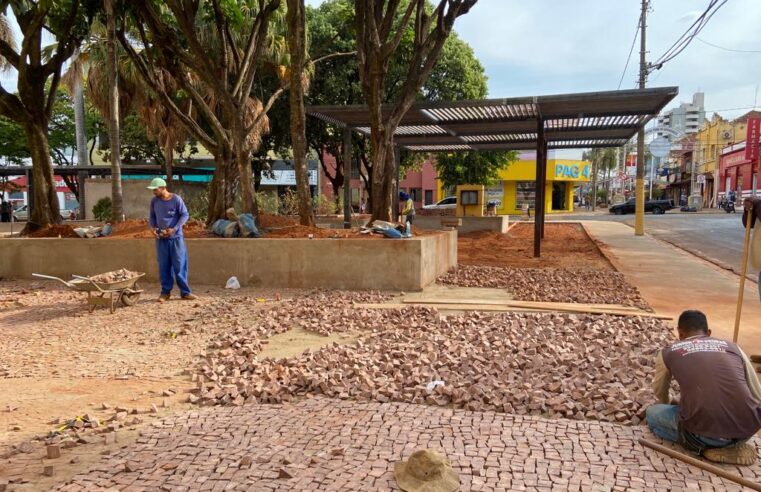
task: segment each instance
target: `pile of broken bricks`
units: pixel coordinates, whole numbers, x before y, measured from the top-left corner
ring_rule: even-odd
[[[657,351],[667,344],[672,336],[668,327],[658,320],[648,318],[562,314],[497,313],[489,314],[475,312],[459,316],[444,317],[434,309],[410,308],[376,311],[382,319],[374,319],[366,337],[351,345],[332,344],[317,351],[306,351],[298,357],[277,360],[257,358],[263,341],[257,332],[240,330],[221,336],[209,350],[192,377],[198,386],[189,397],[190,402],[205,405],[241,405],[246,402],[275,403],[290,401],[301,395],[323,395],[344,399],[420,403],[479,411],[488,410],[509,413],[636,424],[642,421],[646,406],[654,401],[649,385]]]
[[[616,272],[582,269],[561,269],[519,268],[461,265],[451,270],[437,279],[437,283],[466,287],[504,288],[514,295],[515,299],[525,301],[560,302],[568,302],[598,304],[620,304],[649,310],[649,307],[636,288],[629,284],[621,273]]]

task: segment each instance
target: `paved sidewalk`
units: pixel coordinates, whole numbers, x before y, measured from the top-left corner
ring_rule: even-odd
[[[588,232],[598,243],[617,269],[627,277],[640,291],[645,300],[659,313],[677,317],[685,309],[698,309],[706,313],[713,335],[730,340],[733,335],[736,306],[739,287],[739,277],[676,247],[647,235],[640,237],[634,236],[633,229],[622,223],[602,221],[583,221],[584,226]],[[757,284],[746,281],[739,339],[740,346],[749,354],[761,354],[761,307]]]
[[[316,398],[293,404],[210,408],[176,415],[144,432],[138,443],[108,457],[60,489],[68,491],[93,490],[202,490],[385,491],[398,490],[393,475],[394,464],[421,448],[430,447],[444,453],[460,476],[462,491],[554,490],[595,491],[654,490],[741,490],[738,485],[640,446],[636,439],[643,437],[660,442],[643,426],[627,426],[597,422],[518,416],[489,412],[474,412],[400,403],[366,403]],[[721,465],[724,469],[752,480],[761,476],[761,464],[743,468]]]

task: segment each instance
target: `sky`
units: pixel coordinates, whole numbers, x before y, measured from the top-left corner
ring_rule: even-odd
[[[480,0],[469,13],[457,20],[454,30],[473,47],[476,56],[483,64],[488,76],[489,96],[494,98],[608,90],[617,90],[636,29],[640,10],[640,0]],[[649,77],[648,86],[679,86],[680,95],[669,107],[691,99],[693,92],[704,91],[707,111],[717,110],[726,117],[737,117],[750,109],[725,110],[753,106],[761,79],[761,38],[757,35],[761,20],[761,0],[729,0],[712,18],[698,37],[704,41],[731,49],[760,51],[754,54],[725,51],[694,40],[682,54]],[[652,0],[647,22],[647,61],[654,61],[673,44],[708,4],[709,0]],[[621,89],[635,88],[638,74],[639,44],[637,40]],[[313,5],[319,5],[323,0],[306,0]]]

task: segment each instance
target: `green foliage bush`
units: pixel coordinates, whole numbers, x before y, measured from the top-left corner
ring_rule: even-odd
[[[95,204],[92,210],[94,216],[96,220],[101,221],[107,221],[111,219],[112,211],[112,203],[110,197],[103,197]]]

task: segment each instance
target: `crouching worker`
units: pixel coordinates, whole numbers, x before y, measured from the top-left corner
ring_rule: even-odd
[[[679,341],[663,349],[657,356],[653,388],[661,404],[651,405],[646,412],[647,424],[654,434],[666,440],[680,444],[688,450],[714,462],[749,465],[756,461],[755,448],[746,442],[761,428],[761,387],[752,364],[744,352],[734,343],[712,337],[704,313],[697,311],[685,311],[680,315],[677,326]],[[672,377],[676,379],[680,389],[681,401],[672,403],[669,388]]]

